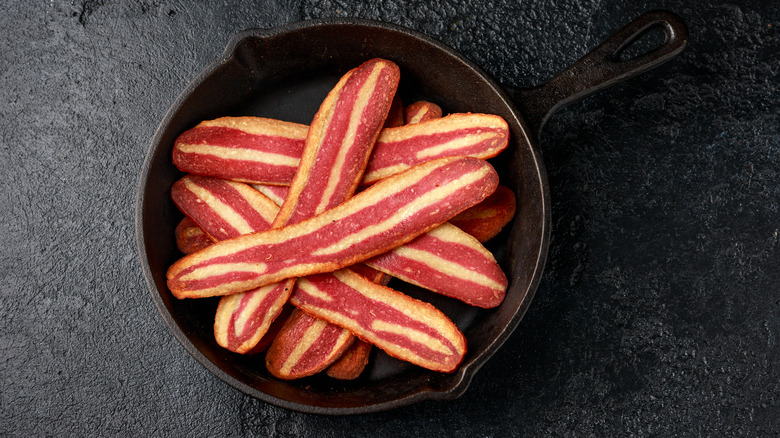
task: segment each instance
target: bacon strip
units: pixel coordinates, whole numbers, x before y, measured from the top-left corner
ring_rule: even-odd
[[[258,119],[257,126],[245,129],[252,134],[238,132],[240,126],[252,125],[252,117],[242,117],[239,123],[230,118],[223,118],[201,124],[181,135],[174,147],[175,163],[182,171],[254,183],[274,185],[290,185],[299,163],[293,156],[300,158],[304,147],[305,125],[289,125],[290,136],[284,141],[274,136],[286,135],[282,129],[275,129],[272,133],[262,134],[270,119]],[[366,185],[420,163],[437,158],[461,155],[484,159],[493,158],[507,147],[509,134],[507,123],[499,116],[483,114],[453,114],[416,124],[384,129],[376,142],[362,184]],[[231,137],[236,137],[236,146],[228,147]],[[229,127],[232,131],[214,129],[223,126]],[[272,121],[282,125],[289,122]],[[276,142],[267,140],[272,137]],[[256,147],[252,142],[260,143]]]
[[[432,119],[421,123],[383,130],[374,153],[371,158],[363,180],[363,184],[369,184],[399,172],[418,163],[437,158],[455,156],[468,156],[485,159],[494,157],[506,148],[509,136],[507,123],[500,116],[481,114],[452,114],[442,118]]]
[[[331,271],[354,264],[387,251],[411,240],[479,202],[495,190],[499,179],[495,171],[486,161],[465,157],[455,157],[436,160],[416,166],[396,176],[383,180],[347,201],[308,220],[287,227],[242,236],[215,244],[197,253],[186,256],[172,265],[167,274],[169,288],[177,298],[191,298],[230,294],[272,283],[282,279]]]
[[[328,274],[311,275],[300,279],[289,301],[295,306],[312,315],[347,329],[360,338],[382,349],[392,356],[435,371],[452,372],[461,363],[466,351],[466,342],[464,336],[446,316],[432,305],[414,299],[392,289],[374,283],[347,269]]]
[[[266,357],[266,367],[271,374],[279,378],[288,380],[310,376],[324,370],[347,350],[355,340],[354,336],[348,331],[296,309],[292,313],[283,326],[269,348]]]
[[[173,152],[173,162],[176,167],[185,172],[247,182],[275,184],[281,181],[290,182],[294,176],[303,150],[305,140],[309,126],[259,117],[223,117],[214,120],[204,121],[179,136],[175,142]]]
[[[508,284],[508,280],[490,251],[486,249],[473,237],[449,223],[445,223],[396,249],[364,261],[366,265],[400,279],[438,293],[457,299],[474,306],[485,308],[492,308],[497,306],[503,301]]]
[[[442,117],[443,113],[441,107],[433,103],[425,101],[417,101],[406,107],[404,117],[406,124],[414,124]]]
[[[302,157],[285,202],[278,211],[273,206],[263,205],[265,210],[276,213],[272,224],[246,230],[237,235],[274,228],[299,222],[337,204],[352,195],[359,182],[376,138],[386,117],[399,80],[399,68],[389,61],[373,59],[345,74],[324,100],[309,129]],[[254,347],[287,300],[295,284],[295,278],[224,298],[218,307],[215,319],[215,334],[220,344],[236,352],[243,353]],[[244,320],[252,320],[254,324],[237,325]]]
[[[175,204],[203,230],[214,241],[224,240],[241,235],[270,228],[275,217],[276,203],[246,184],[214,178],[192,175],[188,175],[174,183],[171,189],[171,196]]]
[[[496,236],[511,220],[514,216],[516,209],[516,199],[513,191],[505,186],[499,186],[493,194],[480,203],[464,211],[449,221],[451,223],[477,239],[481,242],[485,242]]]
[[[443,295],[457,299],[477,307],[488,308],[496,307],[503,301],[508,283],[507,278],[490,251],[484,248],[477,239],[455,226],[446,223],[405,244],[385,253],[362,262],[391,277],[395,277]],[[352,270],[365,269],[364,265],[352,265]],[[492,221],[484,227],[504,226]],[[370,278],[372,274],[358,272]],[[467,211],[486,204],[483,202]]]

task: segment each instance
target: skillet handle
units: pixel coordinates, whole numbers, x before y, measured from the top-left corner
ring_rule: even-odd
[[[512,89],[508,90],[521,110],[525,120],[534,134],[538,137],[543,126],[551,115],[564,107],[589,95],[652,69],[668,61],[677,55],[685,48],[688,38],[687,27],[679,16],[669,11],[655,10],[644,14],[615,33],[599,46],[543,85],[530,89]],[[621,54],[636,41],[656,28],[664,31],[665,39],[660,46],[630,59],[621,59]]]

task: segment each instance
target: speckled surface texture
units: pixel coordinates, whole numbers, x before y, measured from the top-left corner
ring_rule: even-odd
[[[117,1],[5,0],[0,18],[0,215],[0,428],[5,436],[232,436],[293,437],[390,436],[777,436],[780,432],[780,95],[780,7],[775,0],[742,2],[575,0],[539,1],[373,1],[371,6],[357,1]],[[457,49],[503,83],[524,88],[544,82],[642,12],[657,8],[674,10],[688,22],[691,42],[683,54],[660,68],[575,104],[554,116],[543,129],[541,143],[552,193],[553,235],[546,272],[533,304],[516,332],[476,376],[466,394],[452,402],[425,402],[390,412],[352,417],[317,416],[287,411],[250,398],[217,379],[191,358],[168,331],[146,289],[136,252],[134,221],[136,180],[157,124],[185,85],[220,54],[231,34],[248,27],[270,27],[315,17],[354,16],[383,20],[420,30]]]

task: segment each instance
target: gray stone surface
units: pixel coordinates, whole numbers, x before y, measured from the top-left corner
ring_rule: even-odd
[[[487,1],[308,1],[117,1],[5,0],[0,17],[0,239],[0,428],[5,436],[458,436],[777,436],[780,432],[780,236],[780,32],[780,5],[775,1]],[[153,132],[169,105],[194,76],[220,54],[230,35],[248,27],[269,27],[314,17],[353,16],[383,20],[417,29],[456,48],[503,83],[526,88],[544,82],[643,11],[663,7],[679,13],[690,26],[690,44],[684,53],[667,65],[576,104],[553,117],[543,131],[541,143],[551,183],[554,229],[547,270],[534,302],[515,334],[477,375],[467,393],[453,402],[425,402],[395,411],[356,417],[323,417],[287,411],[247,397],[217,379],[195,362],[169,333],[146,291],[136,252],[133,221],[136,180]]]

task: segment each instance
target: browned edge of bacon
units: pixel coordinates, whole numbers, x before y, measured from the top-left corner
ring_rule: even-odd
[[[193,221],[188,217],[184,217],[179,223],[176,228],[175,232],[177,247],[182,254],[191,254],[209,246],[215,242]]]
[[[408,105],[405,109],[404,120],[405,124],[414,124],[442,117],[443,113],[441,107],[440,107],[434,103],[426,101],[418,101]]]
[[[514,216],[516,211],[516,199],[513,191],[509,188],[505,186],[499,186],[494,193],[480,203],[462,212],[458,215],[450,220],[450,223],[456,226],[477,239],[481,242],[485,242],[496,236],[511,220]]]

